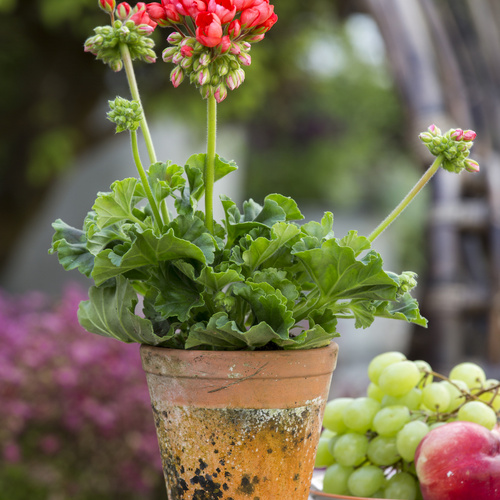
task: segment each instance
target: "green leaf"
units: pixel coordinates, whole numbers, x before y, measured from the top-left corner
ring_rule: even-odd
[[[211,317],[207,325],[202,323],[198,323],[191,328],[186,343],[186,349],[190,349],[204,347],[208,347],[218,350],[235,350],[248,349],[252,350],[265,346],[269,343],[276,340],[280,340],[281,337],[265,322],[255,325],[246,331],[240,330],[234,321],[230,321],[227,315],[222,312],[218,312]]]
[[[242,257],[245,263],[250,269],[252,271],[262,265],[266,260],[270,258],[284,246],[288,242],[298,234],[301,232],[297,225],[281,222],[274,225],[271,230],[271,239],[260,237],[253,241],[248,249],[242,253]]]
[[[175,236],[181,239],[189,241],[201,250],[205,256],[206,262],[210,264],[214,261],[215,243],[214,239],[206,228],[204,222],[198,217],[191,215],[180,215],[170,223],[170,227],[173,229]]]
[[[275,343],[281,346],[286,350],[309,349],[319,348],[328,346],[331,343],[332,339],[341,336],[337,333],[327,333],[320,325],[316,325],[312,328],[304,331],[299,335],[290,339],[289,341],[276,341]]]
[[[317,286],[322,297],[323,303],[344,299],[394,300],[398,286],[382,269],[382,259],[378,253],[370,252],[364,259],[356,260],[354,252],[350,247],[342,246],[333,238],[324,242],[321,248],[293,252],[300,260]]]
[[[157,277],[150,281],[158,290],[158,294],[154,305],[156,310],[160,314],[163,319],[173,318],[177,318],[179,322],[187,321],[190,311],[195,307],[203,306],[204,304],[200,291],[194,282],[186,277],[186,275],[179,271],[174,266],[167,263]]]
[[[105,250],[96,256],[92,275],[97,285],[101,284],[108,279],[135,269],[147,266],[157,266],[160,262],[177,259],[194,259],[206,264],[206,259],[202,250],[190,242],[176,237],[172,228],[160,238],[156,236],[150,228],[142,233],[137,234],[135,240],[128,251],[122,256],[118,256],[111,250]]]
[[[84,225],[86,230],[87,244],[88,251],[94,255],[98,255],[102,251],[107,248],[114,248],[118,245],[124,242],[130,243],[130,238],[128,234],[131,225],[120,223],[114,224],[103,229],[99,229],[99,228],[95,221],[95,212],[88,212]]]
[[[318,248],[324,239],[330,239],[334,237],[333,226],[333,222],[334,218],[332,212],[325,212],[325,213],[320,223],[315,221],[311,221],[306,223],[301,226],[301,231],[307,235],[314,238],[317,242],[317,246]]]
[[[287,274],[285,270],[279,270],[275,268],[267,268],[262,271],[258,271],[251,276],[251,281],[258,283],[262,283],[264,282],[270,284],[275,289],[280,291],[287,300],[287,307],[292,310],[299,295],[299,292],[296,286],[291,281],[286,278]]]
[[[169,160],[167,163],[163,162],[159,162],[152,164],[149,168],[147,173],[148,177],[148,181],[156,201],[159,203],[168,196],[175,190],[184,186],[186,181],[183,176],[184,172],[184,168],[173,163],[172,165]]]
[[[405,293],[401,298],[396,301],[388,302],[386,301],[378,303],[374,314],[379,317],[385,317],[387,318],[404,320],[427,328],[427,319],[421,316],[417,300],[408,293]]]
[[[286,217],[286,221],[297,220],[302,220],[304,217],[300,211],[296,202],[292,198],[284,196],[280,194],[274,193],[266,196],[265,201],[269,200],[276,202],[281,209],[285,212]]]
[[[339,245],[346,246],[350,248],[354,251],[354,255],[358,256],[362,251],[371,249],[371,243],[369,239],[363,236],[358,236],[357,231],[350,231],[347,235],[339,241]]]
[[[196,278],[196,282],[215,291],[222,290],[226,286],[232,283],[240,282],[244,281],[244,277],[235,270],[229,269],[219,272],[215,272],[212,267],[207,266],[202,269],[199,277]]]
[[[72,227],[67,224],[58,218],[52,225],[55,231],[52,241],[52,246],[48,253],[52,254],[57,252],[59,261],[65,270],[70,270],[77,269],[86,276],[90,276],[94,266],[94,256],[87,250],[87,242],[85,232]]]
[[[154,333],[152,323],[147,319],[135,315],[135,308],[138,302],[137,295],[130,283],[124,277],[117,277],[114,286],[91,287],[89,291],[89,300],[80,303],[78,314],[78,319],[82,327],[88,331],[106,337],[110,337],[128,343],[132,342],[145,343],[151,345],[162,345],[168,337],[159,337]]]
[[[229,161],[223,158],[217,154],[215,155],[214,170],[214,180],[217,181],[224,177],[228,174],[234,171],[238,168],[234,161]],[[205,152],[200,154],[194,154],[187,160],[186,165],[190,167],[194,167],[198,169],[203,173],[205,169],[206,160],[206,156]]]
[[[234,295],[243,298],[250,306],[255,317],[254,324],[263,322],[267,323],[281,338],[286,339],[289,335],[289,329],[295,324],[292,311],[287,308],[287,300],[279,290],[277,290],[269,284],[264,282],[260,283],[247,282],[245,283],[236,283],[233,287],[232,291]]]
[[[354,300],[346,305],[350,310],[354,316],[355,320],[355,328],[367,328],[373,323],[374,319],[375,307],[373,302],[364,300]]]
[[[137,200],[134,195],[138,181],[136,178],[127,178],[120,181],[115,181],[111,186],[112,192],[108,193],[99,193],[93,208],[96,214],[96,222],[101,230],[105,227],[125,220],[139,222],[141,221],[133,214],[133,208]]]

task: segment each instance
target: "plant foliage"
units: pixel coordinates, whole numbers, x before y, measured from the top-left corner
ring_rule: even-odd
[[[326,212],[320,222],[297,223],[304,218],[295,201],[279,194],[267,195],[262,205],[250,199],[244,203],[241,211],[229,197],[221,197],[225,217],[212,234],[205,227],[204,213],[196,209],[205,189],[203,175],[205,154],[191,156],[184,167],[169,163],[154,163],[147,172],[149,185],[158,206],[165,206],[168,198],[174,204],[176,216],[160,227],[156,226],[141,180],[129,178],[114,182],[110,192],[100,193],[81,230],[73,228],[58,219],[53,225],[55,231],[51,253],[57,252],[61,263],[66,270],[76,269],[96,282],[89,292],[89,300],[79,304],[79,321],[88,331],[127,342],[137,342],[164,347],[229,350],[282,349],[303,349],[325,346],[337,335],[337,318],[354,318],[356,327],[366,328],[379,316],[405,320],[424,326],[427,321],[420,316],[417,303],[408,292],[411,273],[395,274],[384,271],[381,256],[371,248],[369,240],[353,231],[340,240],[333,235],[333,214]],[[235,164],[216,156],[215,179],[220,179],[237,168]],[[138,313],[139,296],[142,296],[142,314]]]

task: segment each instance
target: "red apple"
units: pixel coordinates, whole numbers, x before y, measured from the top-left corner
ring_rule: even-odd
[[[477,423],[457,421],[436,428],[429,432],[422,440],[417,449],[415,456],[416,470],[424,500],[500,500],[500,432],[490,431]]]

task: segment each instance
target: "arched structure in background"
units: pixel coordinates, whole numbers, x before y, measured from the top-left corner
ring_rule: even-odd
[[[433,122],[444,130],[454,127],[469,128],[479,133],[471,155],[481,164],[481,174],[453,176],[441,170],[433,181],[433,197],[428,226],[428,276],[422,282],[421,303],[424,314],[430,319],[429,332],[414,336],[411,357],[419,357],[422,352],[435,363],[446,367],[466,358],[482,357],[492,363],[500,363],[500,3],[495,0],[364,0],[366,7],[377,21],[386,45],[395,80],[409,114],[411,130],[414,137]],[[430,156],[424,156],[422,162],[429,165]]]

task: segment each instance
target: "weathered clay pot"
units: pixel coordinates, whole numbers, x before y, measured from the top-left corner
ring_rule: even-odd
[[[330,346],[318,349],[289,351],[190,351],[141,346],[141,356],[149,387],[169,500],[199,499],[307,500],[324,409],[328,395],[332,373],[336,365],[338,346],[333,342]]]

